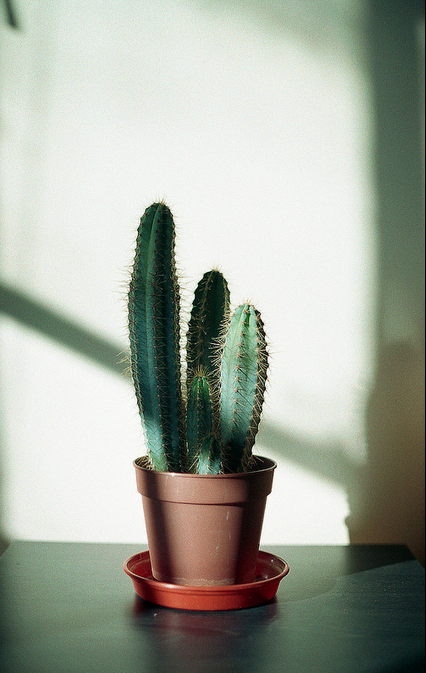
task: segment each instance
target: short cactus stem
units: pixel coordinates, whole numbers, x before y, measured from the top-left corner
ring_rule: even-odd
[[[201,446],[205,438],[212,433],[213,427],[213,414],[209,383],[207,378],[204,374],[200,372],[193,377],[189,394],[187,406],[187,431],[188,453],[188,463],[189,471],[196,471],[198,456]]]
[[[212,388],[217,391],[219,384],[219,369],[217,364],[220,345],[220,340],[224,325],[229,318],[230,295],[227,282],[220,271],[212,270],[205,273],[199,282],[195,291],[190,320],[188,325],[187,342],[187,386],[189,391],[192,379],[196,372],[203,369],[210,382]]]
[[[221,449],[219,439],[213,435],[210,435],[205,438],[201,445],[198,458],[197,473],[205,475],[212,474],[219,474],[221,471]]]
[[[221,377],[220,420],[221,440],[224,454],[223,459],[224,466],[227,471],[234,472],[247,467],[251,457],[253,444],[258,430],[264,397],[268,360],[265,335],[260,313],[251,305],[247,304],[238,307],[232,317],[223,347]]]

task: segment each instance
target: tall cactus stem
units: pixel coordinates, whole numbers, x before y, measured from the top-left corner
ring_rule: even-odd
[[[179,291],[175,266],[174,251],[175,230],[171,212],[164,203],[156,203],[146,209],[139,225],[134,264],[129,288],[128,303],[131,368],[140,414],[143,419],[151,461],[155,469],[166,471],[181,471],[182,459],[185,449],[184,415],[181,385],[180,360]]]

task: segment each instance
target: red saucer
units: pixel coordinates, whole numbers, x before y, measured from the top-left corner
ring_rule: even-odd
[[[162,606],[190,610],[201,610],[206,611],[242,609],[262,604],[272,599],[276,594],[279,583],[289,572],[289,566],[284,560],[270,553],[259,551],[256,567],[256,575],[253,582],[245,584],[207,587],[197,586],[186,586],[160,582],[152,577],[150,558],[148,550],[136,554],[127,559],[123,566],[124,571],[131,577],[136,593],[143,599]]]

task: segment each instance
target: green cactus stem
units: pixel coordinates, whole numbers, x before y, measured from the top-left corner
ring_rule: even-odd
[[[221,450],[220,443],[216,436],[210,435],[205,438],[201,446],[198,459],[197,473],[205,475],[212,474],[219,474],[221,471]]]
[[[258,429],[263,404],[268,363],[265,334],[260,314],[252,305],[244,304],[237,308],[231,319],[223,348],[221,368],[220,425],[224,468],[231,473],[246,469],[251,457],[252,449]]]
[[[201,369],[192,379],[187,405],[187,420],[188,466],[190,471],[197,471],[197,461],[199,452],[204,439],[213,432],[213,413],[209,382]]]
[[[146,209],[139,224],[134,263],[129,290],[128,303],[131,368],[140,414],[144,424],[151,461],[155,469],[166,471],[180,471],[182,467],[182,457],[185,450],[184,415],[181,386],[180,358],[179,291],[175,267],[174,250],[175,229],[171,212],[164,203],[156,203]]]
[[[199,282],[195,291],[190,320],[188,325],[187,340],[187,383],[188,395],[191,385],[192,379],[198,370],[203,369],[208,377],[214,396],[218,392],[220,380],[220,374],[218,366],[218,356],[220,335],[223,331],[223,325],[229,318],[230,295],[227,282],[221,272],[216,269],[205,273]]]

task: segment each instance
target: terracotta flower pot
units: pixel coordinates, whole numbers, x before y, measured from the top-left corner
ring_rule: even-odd
[[[267,495],[271,492],[275,462],[266,458],[256,457],[256,462],[252,471],[234,474],[206,475],[160,472],[149,469],[146,459],[141,458],[134,461],[138,491],[142,496],[143,506],[153,578],[163,582],[184,585],[207,586],[241,584],[252,582],[254,578]]]

